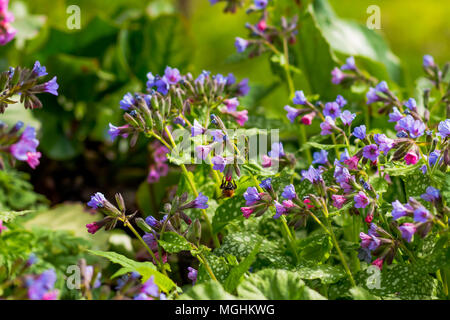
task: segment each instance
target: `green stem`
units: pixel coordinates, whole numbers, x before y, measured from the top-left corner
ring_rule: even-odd
[[[291,232],[287,224],[287,221],[284,215],[283,214],[280,218],[280,219],[282,223],[282,227],[284,231],[286,239],[287,244],[291,247],[291,249],[293,252],[297,263],[299,263],[299,259],[298,254],[296,249],[295,238]]]
[[[209,265],[206,259],[203,254],[200,253],[197,257],[198,260],[204,265],[207,272],[208,272],[210,276],[214,281],[218,281]]]
[[[205,209],[201,209],[202,214],[210,232],[211,233],[214,244],[216,247],[220,247],[220,243],[216,234],[214,234],[211,222],[207,214]],[[192,179],[185,165],[184,164],[180,164],[180,166],[185,177],[187,179],[190,186],[196,198],[199,196],[195,183]],[[176,147],[175,141],[174,141],[169,129],[165,126],[165,130],[170,141],[173,147]]]

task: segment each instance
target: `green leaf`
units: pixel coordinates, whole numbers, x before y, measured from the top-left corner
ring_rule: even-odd
[[[23,211],[0,211],[0,221],[2,221],[5,223],[10,222],[16,218],[16,217],[28,214],[28,213],[35,212],[31,210],[25,210]]]
[[[221,284],[213,280],[208,281],[194,286],[188,290],[177,299],[181,300],[235,300],[236,298],[225,291]]]
[[[326,234],[319,234],[317,235],[311,235],[304,239],[301,239],[297,245],[298,253],[299,257],[305,260],[318,262],[318,263],[326,261],[329,257],[331,253],[333,246],[332,241],[330,236]]]
[[[385,72],[383,72],[383,64],[391,78],[397,82],[401,82],[403,78],[399,60],[389,48],[385,40],[377,33],[373,30],[370,30],[367,26],[339,18],[334,12],[327,0],[316,0],[314,3],[314,11],[317,22],[324,36],[332,49],[345,55],[349,55],[365,57],[366,69],[370,69],[369,71],[376,76],[381,79],[385,78]]]
[[[327,299],[315,291],[306,286],[300,277],[295,273],[290,271],[282,270],[265,269],[254,274],[252,274],[237,287],[238,297],[251,300],[324,300]]]
[[[291,270],[294,271],[303,279],[307,280],[320,279],[322,283],[327,284],[334,283],[345,277],[346,275],[343,269],[339,266],[335,266],[327,264],[317,265],[316,263],[308,262],[300,262],[300,264],[295,267],[296,268]]]
[[[314,142],[309,141],[301,148],[304,149],[308,149],[312,147],[321,150],[329,150],[337,148],[344,148],[348,147],[344,144],[328,145],[321,144]]]
[[[227,261],[224,257],[220,257],[209,252],[204,254],[204,258],[205,257],[209,265],[217,280],[221,282],[225,281],[229,274],[231,268]],[[200,283],[211,280],[211,277],[207,271],[203,264],[201,264],[198,271],[198,277],[197,282]]]
[[[233,268],[225,281],[224,286],[225,290],[231,293],[234,292],[240,281],[243,275],[248,271],[252,264],[256,259],[256,257],[259,251],[261,246],[261,241],[255,247],[249,255],[237,266]]]
[[[121,269],[119,273],[122,273],[135,271],[142,275],[142,282],[146,281],[152,276],[154,276],[154,280],[160,289],[161,290],[167,293],[176,287],[176,284],[169,278],[163,274],[156,270],[156,268],[154,264],[150,262],[137,262],[117,253],[113,252],[108,252],[89,250],[90,253],[99,256],[106,258],[114,263],[119,264],[126,269],[124,270]]]
[[[368,291],[361,287],[354,287],[350,289],[350,293],[354,299],[355,300],[380,300],[380,298],[373,295],[368,292]]]
[[[159,245],[166,251],[170,253],[176,253],[182,251],[188,251],[192,248],[190,244],[185,238],[178,234],[174,232],[164,232],[163,235],[162,239],[158,240]]]
[[[372,179],[371,183],[374,189],[379,193],[384,193],[388,190],[389,184],[384,177],[374,177],[376,178]]]
[[[241,196],[236,195],[231,198],[226,200],[221,204],[218,207],[216,211],[212,220],[213,232],[216,233],[223,229],[229,222],[236,220],[244,220],[244,218],[240,209],[240,208],[245,206],[245,199]]]

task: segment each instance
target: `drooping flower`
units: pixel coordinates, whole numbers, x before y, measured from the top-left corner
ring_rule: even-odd
[[[202,127],[200,123],[199,123],[195,118],[194,123],[191,128],[191,135],[192,137],[203,134],[206,132],[206,129]]]
[[[414,165],[418,162],[419,158],[418,154],[416,152],[410,151],[405,155],[404,159],[406,164],[409,165]]]
[[[341,70],[345,71],[346,70],[356,70],[356,66],[354,57],[352,56],[351,56],[346,59],[346,63],[345,64],[341,66]]]
[[[431,186],[430,186],[426,188],[426,193],[421,195],[421,198],[426,201],[431,202],[439,200],[441,196],[440,195],[440,190],[435,188]]]
[[[135,98],[134,97],[131,93],[127,92],[129,93],[125,94],[119,104],[120,104],[120,108],[126,111],[128,111],[136,102]]]
[[[36,61],[33,67],[32,71],[37,77],[41,77],[47,75],[46,68],[45,66],[41,66],[40,62],[38,61]]]
[[[416,110],[417,106],[416,100],[413,98],[409,98],[408,101],[405,102],[404,105],[405,106],[410,110],[412,111]]]
[[[246,200],[246,205],[249,206],[254,204],[260,200],[261,200],[261,198],[258,192],[256,187],[248,187],[246,191],[243,195],[245,200]]]
[[[443,138],[447,138],[450,134],[450,119],[446,119],[445,121],[441,121],[438,126],[439,135]]]
[[[403,223],[399,228],[400,231],[403,239],[404,239],[408,242],[411,242],[413,236],[417,229],[415,225],[412,223]]]
[[[208,197],[204,195],[200,192],[196,199],[194,201],[194,208],[201,209],[206,209],[209,207],[207,203],[208,201]]]
[[[225,106],[227,107],[228,111],[235,111],[237,110],[237,106],[239,106],[239,100],[235,97],[230,99],[225,99],[224,102]]]
[[[341,108],[345,106],[347,104],[347,100],[345,100],[345,99],[342,95],[338,95],[335,101]]]
[[[243,215],[247,220],[254,211],[254,208],[252,207],[241,207],[240,209],[243,214]]]
[[[270,191],[272,188],[271,181],[272,183],[272,178],[267,178],[261,181],[263,182],[260,183],[260,187],[268,191]]]
[[[287,209],[281,204],[277,201],[275,199],[274,204],[275,202],[276,214],[272,217],[275,219],[277,219],[282,215],[287,213]]]
[[[332,77],[332,83],[335,84],[340,84],[346,77],[346,75],[337,67],[335,67],[332,71],[331,73]]]
[[[383,267],[384,260],[380,258],[378,258],[372,262],[372,266],[373,265],[377,267],[381,270],[382,270],[382,265]]]
[[[341,209],[346,201],[347,201],[347,198],[345,196],[341,195],[332,195],[333,205],[335,207],[338,209]]]
[[[195,150],[198,158],[205,160],[213,148],[215,146],[212,144],[208,145],[200,145],[195,147]]]
[[[272,147],[271,151],[268,152],[268,155],[272,158],[279,158],[284,156],[285,154],[283,147],[283,144],[280,142],[276,142],[272,144],[271,149]]]
[[[263,166],[261,167],[268,168],[272,166],[272,158],[266,155],[262,155],[262,160],[261,164]]]
[[[32,127],[28,126],[23,132],[20,137],[20,139],[16,144],[11,145],[10,150],[11,154],[18,160],[23,161],[27,161],[30,155],[36,153],[36,149],[40,142],[36,138],[36,130]]]
[[[354,113],[352,113],[348,110],[344,110],[340,115],[340,119],[341,119],[344,125],[346,125],[350,126],[352,122],[356,117],[356,114]]]
[[[248,78],[244,78],[239,82],[237,86],[237,90],[236,95],[239,96],[244,96],[248,94],[250,90],[250,87],[248,83],[249,83],[249,79]]]
[[[327,135],[332,134],[333,130],[335,126],[335,122],[334,121],[331,117],[327,116],[325,117],[325,121],[320,124],[321,131],[321,135]]]
[[[31,300],[53,300],[57,299],[58,294],[58,290],[53,290],[57,277],[55,271],[52,269],[50,269],[45,271],[36,278],[32,279],[27,282],[28,292],[28,298]]]
[[[197,279],[198,271],[195,269],[191,267],[186,268],[188,269],[188,278],[191,280],[193,285],[196,283]]]
[[[393,209],[391,213],[394,221],[400,218],[401,217],[405,216],[410,212],[409,208],[408,208],[402,204],[401,203],[399,200],[395,200],[392,204]]]
[[[308,170],[302,170],[301,175],[302,173],[302,180],[306,179],[312,183],[317,183],[323,180],[322,179],[322,178],[320,170],[316,169],[311,165]]]
[[[265,9],[268,3],[268,0],[254,0],[254,4],[256,9],[259,10]]]
[[[302,111],[301,109],[297,109],[289,106],[290,105],[286,105],[284,108],[284,109],[287,113],[287,118],[289,119],[292,124],[298,116],[302,113]]]
[[[242,39],[244,38],[236,37],[235,40],[235,46],[238,53],[241,53],[245,51],[249,44],[248,40]]]
[[[349,170],[357,170],[358,168],[358,163],[360,159],[359,159],[356,155],[348,159],[344,160],[344,163],[348,166]]]
[[[380,152],[377,145],[375,144],[371,144],[364,147],[363,148],[363,156],[366,158],[371,160],[372,161],[376,161],[380,153]]]
[[[384,152],[386,155],[394,146],[394,140],[389,138],[384,134],[375,134],[374,137],[374,139],[378,146],[380,151]]]
[[[366,137],[366,126],[364,125],[360,125],[362,126],[355,127],[352,135],[361,140],[364,140]]]
[[[320,150],[322,151],[314,152],[313,155],[313,159],[312,163],[315,164],[326,164],[328,161],[327,155],[328,157],[328,152],[325,150]]]
[[[312,121],[315,117],[317,113],[314,111],[309,113],[308,113],[304,115],[301,119],[301,122],[306,125],[311,125],[312,123]]]
[[[341,112],[339,104],[335,102],[327,102],[323,111],[323,115],[331,117],[333,120],[340,116]]]
[[[376,236],[370,233],[370,229],[369,232],[369,234],[366,234],[362,232],[360,232],[361,246],[363,248],[370,249],[368,250],[372,251],[378,248],[381,242]]]
[[[435,66],[434,58],[430,55],[424,55],[423,58],[423,67],[426,68],[430,68]]]
[[[160,174],[154,165],[151,165],[150,168],[147,178],[147,182],[149,183],[153,183],[158,182],[160,178]]]
[[[291,200],[297,197],[297,194],[296,194],[294,185],[290,184],[284,188],[284,190],[281,195],[286,199]]]
[[[128,134],[127,130],[129,127],[129,125],[127,124],[123,126],[118,127],[113,125],[110,122],[109,124],[109,128],[108,133],[112,141],[114,141],[119,135],[124,138],[128,138]]]
[[[294,104],[299,105],[305,105],[307,102],[307,100],[305,96],[303,91],[301,90],[297,91],[295,91],[295,95],[292,101],[293,101]]]
[[[378,94],[377,90],[374,88],[369,88],[369,90],[366,95],[367,100],[367,104],[371,104],[382,100],[382,99]]]
[[[433,217],[428,210],[424,207],[420,207],[414,210],[414,215],[413,217],[415,222],[427,222],[427,221],[432,219]]]
[[[397,122],[403,118],[404,118],[404,115],[399,111],[397,107],[393,107],[392,111],[389,115],[389,119],[388,122]]]
[[[221,172],[224,170],[227,163],[227,161],[224,157],[217,155],[211,159],[211,160],[213,164],[213,170],[217,170]]]
[[[91,198],[87,205],[94,209],[100,208],[103,207],[107,200],[103,194],[99,192],[98,192],[91,196]]]
[[[154,277],[154,275],[152,275],[142,286],[140,290],[140,292],[154,297],[158,297],[159,295],[159,289],[155,282]]]
[[[369,203],[370,202],[369,199],[364,192],[360,191],[354,196],[355,206],[355,208],[365,208]]]

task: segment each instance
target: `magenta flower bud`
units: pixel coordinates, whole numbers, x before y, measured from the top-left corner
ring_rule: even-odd
[[[87,228],[89,233],[94,234],[99,230],[100,230],[103,225],[101,223],[97,222],[92,222],[94,223],[86,224],[86,228]]]
[[[158,181],[159,181],[160,177],[158,170],[156,170],[155,166],[151,165],[150,168],[149,173],[147,177],[147,182],[150,183],[154,183]]]
[[[405,156],[404,160],[407,165],[414,165],[418,162],[419,158],[418,154],[413,151],[409,151]]]
[[[358,163],[360,159],[356,156],[354,156],[348,159],[344,160],[344,162],[348,167],[349,170],[358,170]]]
[[[3,226],[3,222],[4,221],[0,220],[0,234],[4,231],[8,229],[6,226]]]
[[[360,191],[354,197],[355,204],[355,208],[365,208],[369,203],[370,202],[369,199],[364,192]]]
[[[254,211],[254,208],[252,207],[242,207],[240,208],[242,213],[243,213],[243,215],[247,220]]]
[[[239,100],[235,97],[230,99],[225,99],[224,102],[225,106],[226,106],[228,111],[236,111],[237,107],[238,105],[239,107]]]
[[[382,270],[383,262],[384,262],[383,259],[379,258],[378,258],[372,262],[372,266],[373,265],[377,267],[381,270]]]
[[[267,168],[271,167],[272,165],[272,160],[269,156],[265,155],[263,155],[262,158],[262,167]]]
[[[309,113],[305,115],[301,118],[301,122],[306,125],[311,125],[312,123],[312,121],[315,117],[317,113],[315,111],[310,113]]]
[[[335,207],[338,209],[341,209],[346,201],[347,201],[347,198],[345,196],[341,195],[332,195],[333,205]]]

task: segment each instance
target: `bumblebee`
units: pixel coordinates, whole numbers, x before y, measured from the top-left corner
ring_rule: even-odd
[[[233,196],[236,188],[237,188],[237,186],[234,180],[230,177],[226,177],[224,176],[222,180],[222,185],[221,183],[220,188],[222,191],[222,198],[228,198]]]

